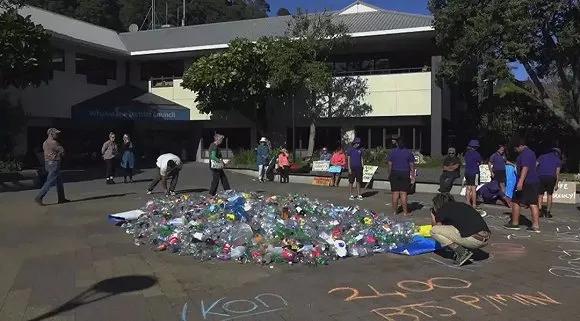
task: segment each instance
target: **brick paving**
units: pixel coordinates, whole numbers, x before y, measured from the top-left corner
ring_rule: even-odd
[[[580,285],[580,211],[574,206],[556,206],[554,219],[543,223],[543,234],[531,235],[524,231],[512,232],[500,228],[507,218],[500,207],[488,207],[488,221],[494,233],[490,246],[486,248],[490,258],[459,268],[452,266],[448,260],[433,254],[414,257],[382,255],[359,259],[346,259],[319,268],[283,265],[268,266],[242,265],[230,262],[197,262],[192,259],[136,246],[122,230],[107,223],[105,214],[138,208],[149,198],[143,192],[152,172],[148,169],[137,178],[146,180],[135,184],[107,186],[102,179],[66,184],[67,197],[75,202],[39,208],[31,201],[36,191],[9,192],[0,194],[0,321],[49,320],[83,321],[102,320],[183,320],[203,320],[215,321],[236,320],[335,320],[395,320],[399,321],[440,320],[579,320],[580,308],[577,303]],[[312,197],[346,203],[347,190],[301,185],[258,184],[246,176],[229,174],[232,185],[240,190],[305,193]],[[200,192],[210,183],[207,167],[203,165],[186,165],[178,188]],[[382,191],[360,202],[362,206],[389,212],[389,195]],[[106,283],[110,279],[129,276],[153,282],[133,292],[116,292],[139,284]],[[426,206],[414,212],[413,218],[420,223],[428,222],[428,201],[431,195],[413,195],[410,200]],[[47,201],[54,202],[55,195],[51,192]]]

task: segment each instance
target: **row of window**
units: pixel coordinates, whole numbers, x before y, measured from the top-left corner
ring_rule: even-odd
[[[77,53],[75,57],[75,73],[85,75],[88,83],[92,84],[105,85],[107,84],[107,80],[116,80],[117,74],[117,62],[114,60],[102,58],[90,55]],[[55,48],[53,51],[52,57],[50,79],[53,79],[53,71],[65,71],[65,52],[61,49]]]

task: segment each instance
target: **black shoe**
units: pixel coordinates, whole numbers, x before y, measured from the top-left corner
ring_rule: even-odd
[[[58,201],[58,204],[61,204],[70,203],[71,201],[67,199],[63,199],[63,200]]]
[[[553,214],[552,216],[551,212],[547,211],[543,216],[543,217],[548,218],[553,218]]]
[[[36,203],[40,206],[44,206],[44,205],[41,199],[39,198],[35,198],[34,201]]]
[[[470,259],[473,254],[473,252],[461,246],[459,246],[455,251],[456,254],[455,259],[455,265],[462,266],[466,261]]]
[[[512,230],[519,230],[521,229],[519,225],[515,225],[510,222],[506,224],[505,223],[504,228]]]

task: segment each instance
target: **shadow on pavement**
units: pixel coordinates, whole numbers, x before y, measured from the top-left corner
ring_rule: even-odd
[[[186,189],[178,191],[177,190],[177,194],[194,193],[199,193],[208,192],[209,190],[205,188],[197,188],[193,189]]]
[[[490,255],[489,253],[481,249],[474,249],[473,251],[472,249],[473,255],[471,258],[472,261],[481,261],[489,259]],[[448,259],[453,260],[454,258],[454,252],[451,250],[447,248],[443,248],[436,251],[434,253],[439,256],[445,259]],[[464,264],[464,266],[466,266],[472,264],[474,264],[473,263],[469,261]]]
[[[374,196],[378,194],[378,191],[368,191],[361,194],[363,197],[364,198],[368,198]]]
[[[127,195],[137,194],[133,192],[130,193],[111,194],[105,195],[95,196],[78,199],[72,200],[70,201],[71,203],[76,202],[80,202],[87,201],[104,199],[111,198],[123,197]]]
[[[97,283],[60,306],[48,312],[27,321],[38,321],[48,319],[59,314],[73,310],[80,306],[106,299],[119,294],[137,291],[149,288],[157,283],[157,278],[151,276],[135,275],[129,276],[117,277],[104,280]]]

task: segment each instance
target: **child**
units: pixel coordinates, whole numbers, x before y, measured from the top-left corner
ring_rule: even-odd
[[[285,149],[283,149],[279,152],[278,157],[277,164],[279,169],[280,175],[280,183],[289,183],[289,171],[290,165],[288,151]]]

